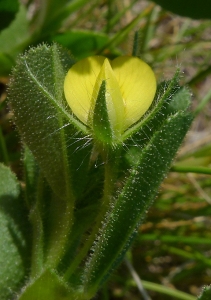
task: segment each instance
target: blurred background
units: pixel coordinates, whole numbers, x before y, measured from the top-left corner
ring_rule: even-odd
[[[13,123],[13,118],[7,98],[6,88],[13,68],[19,55],[28,49],[42,43],[50,44],[56,42],[69,49],[76,60],[92,55],[101,54],[112,59],[120,55],[137,55],[151,65],[156,74],[158,83],[171,78],[177,69],[181,69],[181,85],[185,84],[192,94],[192,110],[195,116],[192,126],[179,152],[170,172],[161,187],[160,192],[148,214],[144,223],[139,230],[139,234],[131,250],[127,255],[128,264],[123,263],[99,293],[98,299],[144,299],[137,286],[137,281],[132,276],[133,268],[152,299],[160,300],[173,299],[192,299],[200,294],[202,286],[211,284],[211,121],[211,8],[211,1],[168,1],[162,0],[154,2],[141,0],[109,0],[105,1],[95,0],[86,1],[82,0],[36,0],[30,1],[0,0],[0,161],[11,167],[21,181],[21,141]],[[179,290],[190,295],[180,295]],[[174,296],[168,289],[174,288]]]

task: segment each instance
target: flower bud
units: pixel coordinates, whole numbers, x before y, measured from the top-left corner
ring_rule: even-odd
[[[120,138],[124,131],[138,121],[143,116],[150,106],[153,100],[156,90],[156,81],[155,76],[152,70],[147,64],[137,57],[119,57],[111,61],[102,56],[93,56],[81,60],[71,67],[66,76],[64,84],[64,91],[66,99],[74,115],[82,122],[90,128],[97,137],[108,142]]]

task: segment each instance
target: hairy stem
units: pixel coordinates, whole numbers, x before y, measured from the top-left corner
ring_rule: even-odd
[[[119,150],[117,149],[113,150],[109,149],[101,149],[100,152],[102,156],[103,160],[105,164],[104,169],[104,184],[102,201],[101,208],[97,217],[95,221],[94,227],[93,227],[89,237],[82,247],[72,263],[69,267],[64,277],[68,280],[73,273],[80,264],[87,254],[96,239],[100,229],[101,228],[106,215],[109,211],[112,200],[113,190],[114,190],[114,186],[116,182],[117,173],[119,161]]]

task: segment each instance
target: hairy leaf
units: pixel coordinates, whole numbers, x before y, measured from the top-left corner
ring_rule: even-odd
[[[19,58],[17,65],[13,72],[13,76],[10,84],[9,95],[14,112],[16,124],[24,141],[31,151],[38,162],[51,187],[60,198],[69,199],[74,196],[71,190],[71,186],[75,188],[75,193],[80,192],[82,186],[84,182],[85,170],[87,167],[89,156],[88,148],[84,146],[87,138],[79,132],[77,128],[85,130],[83,125],[76,120],[74,120],[63,96],[63,85],[65,74],[74,62],[67,51],[55,44],[50,47],[43,45],[31,50]],[[73,183],[78,182],[79,186]],[[71,123],[74,122],[74,127]]]
[[[45,300],[49,299],[54,300],[58,300],[58,299],[62,300],[75,299],[71,297],[73,296],[74,297],[72,293],[65,283],[62,280],[56,273],[50,270],[46,270],[40,277],[33,281],[28,284],[24,289],[22,293],[18,298],[18,300]]]
[[[138,165],[132,170],[129,178],[109,215],[107,216],[98,240],[93,248],[93,253],[87,264],[84,276],[85,286],[90,295],[95,292],[97,288],[107,277],[111,271],[122,258],[125,252],[128,248],[134,236],[134,232],[144,217],[156,194],[160,184],[164,178],[176,153],[178,148],[182,141],[188,129],[192,119],[189,114],[180,112],[168,118],[159,131],[154,134],[150,142],[140,155],[140,159]]]
[[[26,246],[26,242],[24,238],[23,233],[20,229],[20,220],[22,219],[24,224],[23,216],[22,214],[23,210],[21,206],[19,210],[17,210],[17,206],[21,204],[19,200],[20,187],[16,178],[14,174],[10,170],[10,169],[2,164],[0,164],[0,250],[0,299],[5,300],[10,299],[15,291],[19,288],[24,278],[25,270],[24,260],[27,261],[27,257],[22,255],[27,253],[24,252]]]

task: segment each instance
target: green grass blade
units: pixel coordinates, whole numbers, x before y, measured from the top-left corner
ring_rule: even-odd
[[[104,32],[105,32],[109,33],[111,30],[120,20],[125,14],[125,13],[129,11],[137,1],[138,0],[132,0],[130,4],[124,7],[119,11],[115,11],[117,12],[112,15],[109,14],[109,10],[108,13],[108,22],[107,20],[108,24],[101,30]]]
[[[188,294],[184,292],[174,289],[155,283],[142,280],[143,287],[149,290],[157,292],[163,294],[167,295],[176,299],[185,300],[196,300],[196,297]]]
[[[99,54],[103,52],[105,49],[114,47],[118,45],[127,35],[130,31],[134,29],[134,28],[141,19],[148,15],[154,6],[155,5],[151,5],[148,7],[135,18],[128,24],[112,37],[108,43],[101,48],[98,52]]]
[[[190,173],[192,173],[207,174],[211,175],[211,168],[207,167],[193,166],[184,166],[174,165],[171,169],[170,171],[173,172]]]
[[[200,102],[196,108],[194,112],[194,115],[197,116],[205,107],[209,102],[210,100],[211,102],[211,88]]]
[[[138,239],[141,241],[153,241],[158,240],[162,242],[168,243],[172,243],[172,244],[180,242],[180,243],[189,244],[187,245],[191,244],[196,245],[196,244],[207,245],[211,245],[211,241],[209,238],[197,237],[193,236],[187,237],[189,236],[173,235],[169,235],[163,234],[165,235],[154,234],[154,233],[152,234],[145,234],[139,235]]]

